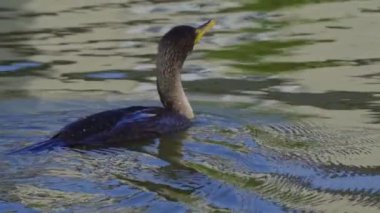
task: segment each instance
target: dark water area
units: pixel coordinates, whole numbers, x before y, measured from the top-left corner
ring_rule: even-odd
[[[0,212],[279,212],[296,211],[337,212],[380,212],[380,52],[380,2],[376,0],[352,1],[302,0],[262,1],[74,1],[17,0],[0,2]],[[5,155],[10,151],[47,139],[66,124],[90,114],[105,110],[135,105],[160,105],[155,86],[155,55],[159,38],[173,26],[181,24],[196,26],[210,18],[217,18],[217,26],[195,49],[186,62],[183,71],[183,84],[197,116],[192,127],[187,131],[153,140],[91,150],[62,148],[35,154]]]

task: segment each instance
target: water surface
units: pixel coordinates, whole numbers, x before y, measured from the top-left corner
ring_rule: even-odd
[[[380,22],[380,4],[377,0],[355,1],[257,1],[253,3],[242,1],[78,1],[18,0],[0,2],[0,211],[39,212],[189,212],[278,212],[296,210],[338,212],[378,212],[380,207],[380,78],[380,43],[378,38]],[[53,151],[19,156],[4,155],[8,152],[48,138],[66,124],[86,115],[104,110],[134,105],[160,105],[155,88],[154,68],[156,45],[161,35],[175,25],[188,24],[195,26],[209,18],[216,18],[219,24],[196,48],[185,64],[183,76],[184,85],[197,115],[194,125],[188,131],[154,140],[94,150],[57,149]]]

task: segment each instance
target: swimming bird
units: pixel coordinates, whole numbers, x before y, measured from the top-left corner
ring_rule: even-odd
[[[157,89],[163,107],[155,107],[135,106],[105,111],[91,115],[67,125],[51,138],[47,140],[16,151],[16,153],[23,152],[30,152],[51,149],[58,146],[71,147],[87,145],[100,145],[132,141],[157,138],[163,135],[185,130],[190,127],[194,116],[193,110],[184,91],[181,80],[181,71],[188,54],[192,51],[195,44],[199,43],[203,36],[214,27],[216,21],[212,19],[198,27],[186,26],[187,25],[176,26],[167,32],[161,39],[158,46],[158,52],[156,60]]]

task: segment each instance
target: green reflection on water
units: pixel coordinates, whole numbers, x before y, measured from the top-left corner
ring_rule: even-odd
[[[288,48],[292,48],[305,45],[309,45],[318,42],[325,42],[327,41],[299,40],[278,41],[272,40],[274,41],[254,41],[229,47],[222,50],[214,50],[207,53],[207,58],[235,61],[230,65],[244,72],[253,72],[274,73],[288,71],[295,71],[310,68],[316,68],[325,67],[338,66],[341,64],[333,60],[325,61],[292,62],[279,62],[273,61],[260,62],[266,57],[277,55],[283,55],[289,52]]]
[[[335,66],[339,66],[340,64],[335,61],[331,60],[327,60],[329,61],[319,61],[297,62],[267,62],[255,64],[241,64],[233,65],[236,67],[241,69],[245,71],[264,72],[272,73],[279,72],[291,71],[295,71],[314,68],[331,67]]]
[[[335,2],[344,1],[346,0],[258,0],[253,2],[247,2],[247,3],[240,7],[225,10],[227,11],[225,12],[231,12],[250,11],[271,11],[276,10],[287,7],[297,6],[314,3]]]
[[[261,59],[266,56],[270,55],[283,54],[285,53],[287,48],[305,45],[313,43],[312,41],[306,40],[274,41],[253,41],[229,47],[223,50],[215,50],[208,52],[207,57],[212,58],[224,60],[233,60],[233,61],[246,63],[255,62]]]
[[[337,61],[332,60],[324,61],[288,62],[271,61],[261,62],[262,59],[272,56],[288,54],[290,48],[294,48],[323,42],[334,42],[334,40],[321,40],[299,39],[292,39],[288,40],[268,40],[243,42],[239,44],[230,46],[223,49],[208,51],[206,57],[213,59],[224,60],[229,60],[231,66],[241,71],[251,73],[275,73],[291,71],[295,71],[313,68],[332,67],[342,65]],[[242,6],[228,9],[222,12],[233,12],[250,11],[254,12],[261,11],[272,11],[287,7],[297,6],[306,4],[319,3],[335,2],[344,0],[260,0],[253,2],[243,2]],[[240,33],[263,33],[278,30],[295,23],[283,20],[258,20],[260,19],[254,21],[259,23],[259,28],[247,28],[239,29]],[[316,20],[298,20],[297,22],[307,23],[310,22],[319,22],[330,21],[333,19],[320,19]]]

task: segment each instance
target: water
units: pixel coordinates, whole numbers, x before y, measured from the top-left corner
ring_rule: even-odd
[[[217,212],[276,212],[298,210],[336,212],[378,212],[380,207],[380,89],[379,82],[380,43],[378,38],[380,22],[380,5],[377,0],[357,1],[236,1],[77,1],[19,0],[0,3],[0,180],[0,211],[39,212]],[[133,105],[159,105],[154,82],[154,64],[157,40],[169,29],[178,24],[198,25],[209,18],[217,18],[218,26],[197,46],[185,65],[183,76],[184,85],[197,115],[194,125],[187,131],[155,140],[104,149],[90,150],[59,149],[46,153],[10,156],[5,153],[46,139],[66,124],[86,115],[104,110]]]

